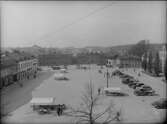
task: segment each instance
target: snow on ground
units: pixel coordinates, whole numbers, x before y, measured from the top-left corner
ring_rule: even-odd
[[[152,102],[162,97],[165,97],[166,88],[166,84],[155,78],[144,74],[140,77],[137,76],[137,72],[136,74],[132,69],[129,69],[124,71],[124,72],[132,75],[139,79],[139,81],[149,85],[158,92],[160,96],[135,96],[133,93],[133,89],[130,89],[128,86],[121,83],[121,79],[118,77],[112,77],[109,81],[109,86],[112,87],[119,87],[123,90],[122,91],[128,94],[128,96],[122,97],[101,96],[107,101],[113,101],[116,107],[116,109],[121,110],[122,114],[123,122],[155,122],[162,121],[162,119],[164,115],[164,110],[160,110],[156,109],[151,106],[151,102]],[[54,80],[54,77],[52,76],[48,79],[44,81],[41,85],[32,92],[33,97],[55,97],[58,104],[60,103],[64,103],[67,105],[76,106],[80,104],[80,96],[83,94],[85,85],[92,79],[92,81],[95,86],[95,90],[96,92],[99,87],[106,87],[106,78],[104,77],[104,73],[106,71],[105,67],[102,71],[104,72],[101,74],[97,70],[101,68],[99,67],[92,66],[94,67],[90,70],[79,70],[72,67],[71,66],[68,72],[70,72],[65,74],[70,80],[68,81],[60,81]],[[56,123],[63,122],[73,122],[73,119],[64,115],[64,116],[59,117],[55,115],[39,115],[31,110],[29,103],[27,103],[15,111],[11,113],[12,115],[5,118],[4,121],[7,122],[19,122],[17,121],[24,122],[58,122]],[[109,69],[109,72],[112,72],[112,69]],[[55,73],[57,72],[56,70]]]

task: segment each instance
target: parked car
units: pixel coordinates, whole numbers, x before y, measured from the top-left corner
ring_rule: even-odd
[[[104,88],[103,91],[104,92],[106,96],[128,96],[128,94],[127,94],[123,92],[122,92],[121,88],[117,87],[112,87],[108,88]]]
[[[122,83],[127,84],[129,84],[135,82],[135,80],[130,78],[123,78],[122,81]]]
[[[123,74],[120,70],[116,70],[112,72],[112,75],[114,76],[118,75],[117,76],[123,75]]]
[[[151,103],[155,108],[160,109],[167,109],[167,99],[165,98],[160,98],[160,99],[152,103]]]
[[[121,78],[133,78],[133,77],[126,74],[124,74],[119,77]]]
[[[38,111],[39,114],[49,114],[51,112],[49,110],[44,108],[40,108]]]
[[[140,87],[145,84],[141,83],[136,83],[136,84],[131,86],[131,88],[136,89],[138,87]]]
[[[136,89],[140,89],[147,90],[148,91],[153,89],[151,87],[146,85],[142,85],[141,87],[137,87]]]
[[[142,88],[147,90],[151,90],[153,89],[149,86],[143,85]]]
[[[135,90],[134,93],[136,96],[150,96],[157,95],[155,92],[155,90],[149,90],[141,89],[139,90]]]
[[[129,83],[128,85],[131,89],[134,85],[135,86],[139,83],[136,82],[132,82],[134,83]]]
[[[66,77],[65,76],[63,73],[55,73],[54,78],[56,80],[70,80]]]
[[[62,68],[58,66],[52,66],[50,67],[54,70],[60,70]]]

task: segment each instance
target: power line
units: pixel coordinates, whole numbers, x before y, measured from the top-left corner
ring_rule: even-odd
[[[112,4],[105,6],[95,10],[92,12],[91,12],[87,15],[80,18],[75,21],[72,22],[68,24],[53,32],[45,35],[44,37],[38,39],[37,41],[43,40],[43,39],[47,38],[47,37],[59,32],[62,31],[67,28],[85,19],[89,17],[90,16],[91,16],[96,13],[105,9],[111,6]]]

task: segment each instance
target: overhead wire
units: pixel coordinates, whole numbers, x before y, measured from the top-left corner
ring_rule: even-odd
[[[65,25],[59,29],[51,33],[47,34],[44,36],[43,36],[37,40],[36,39],[35,43],[39,41],[40,42],[42,40],[46,39],[48,37],[53,35],[54,34],[64,30],[69,27],[87,18],[93,15],[98,12],[103,10],[111,6],[112,4],[105,6],[97,9],[91,12],[85,16],[81,17],[78,19],[66,25]]]

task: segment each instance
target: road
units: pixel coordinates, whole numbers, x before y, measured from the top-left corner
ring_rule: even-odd
[[[138,78],[140,82],[146,83],[153,87],[159,94],[159,96],[135,96],[133,93],[133,89],[130,89],[128,86],[121,83],[121,79],[118,77],[113,77],[109,79],[109,86],[112,87],[119,87],[123,90],[122,91],[128,94],[128,96],[122,97],[111,97],[103,96],[104,99],[109,101],[112,100],[117,107],[118,105],[117,109],[121,109],[122,113],[123,122],[131,122],[129,123],[138,122],[136,123],[143,122],[157,122],[161,121],[164,116],[164,111],[158,110],[151,106],[151,102],[152,102],[160,98],[165,96],[166,87],[165,83],[160,81],[153,77],[148,76],[143,74],[141,77],[137,77],[137,73],[136,73],[129,69],[129,70],[123,72],[133,75]],[[90,82],[90,78],[91,79],[95,87],[95,92],[100,87],[106,87],[106,78],[104,78],[104,72],[106,72],[106,68],[102,70],[102,74],[98,73],[98,69],[101,67],[97,67],[93,66],[91,70],[84,70],[70,69],[68,74],[67,72],[66,76],[69,78],[69,81],[58,81],[54,80],[54,76],[51,76],[46,80],[37,88],[33,91],[33,97],[55,97],[58,104],[60,103],[64,103],[67,105],[71,105],[75,106],[79,105],[81,101],[81,97],[83,94],[85,85],[89,82]],[[56,123],[63,122],[69,122],[70,120],[71,119],[65,116],[58,117],[53,115],[46,115],[42,116],[37,114],[37,113],[32,112],[32,111],[29,104],[29,102],[12,113],[12,116],[6,118],[5,120],[9,122],[33,122],[31,123],[38,122],[58,122]],[[108,70],[111,72],[114,70],[110,69]]]

